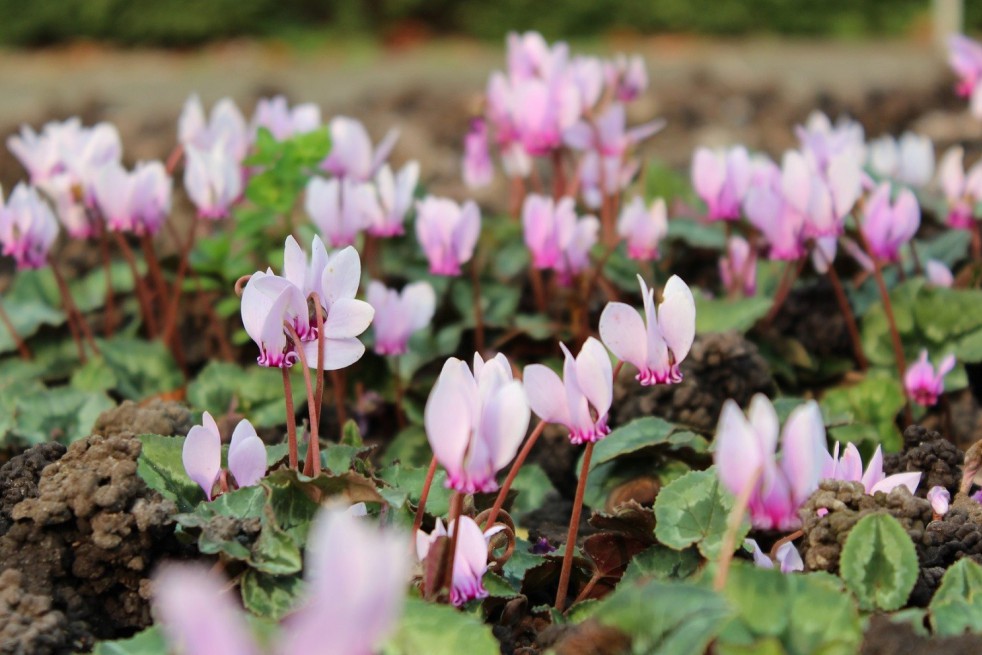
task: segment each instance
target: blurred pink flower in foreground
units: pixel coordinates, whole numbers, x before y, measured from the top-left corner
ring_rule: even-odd
[[[472,201],[467,201],[462,206],[449,199],[429,196],[416,202],[416,232],[417,238],[429,262],[430,273],[437,275],[454,276],[461,274],[461,265],[469,261],[473,255],[480,234],[481,218],[479,207]]]
[[[458,524],[460,528],[454,559],[451,587],[451,601],[455,606],[459,607],[474,599],[483,599],[489,596],[481,581],[488,568],[488,549],[490,537],[503,529],[500,525],[491,528],[484,533],[474,520],[466,515],[449,524],[449,531],[438,517],[433,531],[428,534],[418,529],[416,536],[416,548],[417,556],[421,562],[425,560],[433,543],[440,537],[452,537]]]
[[[426,327],[430,322],[435,311],[436,295],[431,285],[424,281],[413,283],[405,286],[401,292],[386,287],[380,282],[372,280],[367,289],[367,301],[375,310],[374,326],[375,334],[375,352],[381,355],[400,355],[406,352],[408,342],[413,333]]]
[[[868,161],[871,170],[880,177],[891,179],[916,188],[924,187],[933,179],[935,162],[934,147],[929,137],[906,131],[898,140],[888,135],[870,142],[869,146]]]
[[[918,472],[902,473],[886,476],[883,467],[882,449],[878,445],[864,472],[860,453],[854,444],[848,443],[843,456],[839,457],[840,444],[836,442],[833,453],[825,452],[821,479],[832,479],[862,483],[867,493],[871,495],[879,491],[889,493],[897,487],[904,486],[913,494],[916,490],[922,474]]]
[[[733,235],[727,242],[726,252],[719,260],[719,271],[723,286],[729,294],[750,297],[755,295],[756,287],[757,253],[743,237]]]
[[[956,146],[946,150],[938,166],[938,183],[943,191],[947,201],[947,222],[952,227],[969,230],[974,229],[975,206],[982,197],[982,161],[976,162],[966,173],[963,163],[964,151],[962,147]]]
[[[312,525],[306,555],[305,596],[298,608],[284,620],[278,635],[263,649],[254,638],[245,616],[221,576],[202,566],[181,564],[165,565],[154,581],[154,606],[165,636],[174,648],[185,655],[294,655],[300,653],[329,653],[333,655],[369,655],[377,651],[394,629],[402,611],[410,564],[405,539],[388,528],[381,530],[349,512],[330,507],[319,512]]]
[[[640,196],[636,196],[622,209],[617,225],[618,234],[627,241],[627,253],[629,258],[640,261],[651,261],[659,258],[659,245],[668,233],[668,221],[666,204],[663,198],[656,198],[649,207],[645,207],[644,201]]]
[[[904,379],[907,394],[919,404],[925,406],[932,406],[937,404],[939,396],[944,392],[944,377],[954,368],[956,360],[954,355],[949,355],[942,359],[936,371],[928,359],[928,354],[927,350],[922,350],[918,360],[907,369]]]
[[[221,142],[207,149],[201,149],[192,145],[185,146],[186,165],[184,179],[184,185],[189,197],[197,209],[198,217],[217,220],[228,216],[232,205],[238,201],[243,192],[243,174],[238,161],[234,159]]]
[[[925,274],[928,282],[935,287],[950,288],[954,283],[954,277],[952,272],[943,262],[934,259],[930,259],[925,262]]]
[[[426,403],[424,417],[426,434],[435,458],[448,472],[447,486],[463,493],[491,492],[499,488],[494,476],[513,459],[526,433],[530,417],[529,404],[521,383],[513,379],[510,363],[501,353],[486,362],[475,352],[472,372],[465,362],[456,358],[448,358]]]
[[[209,412],[205,411],[202,417],[202,425],[194,425],[188,434],[183,447],[182,459],[187,475],[203,489],[207,499],[211,502],[214,487],[221,475],[221,437],[217,424]],[[234,428],[228,451],[228,467],[237,488],[252,486],[258,483],[266,473],[266,452],[264,444],[249,421],[244,419]]]
[[[59,229],[58,224],[50,208],[34,187],[19,182],[9,197],[6,206],[0,207],[0,243],[3,247],[2,254],[13,257],[18,270],[35,269],[46,266],[48,254],[58,234]]]
[[[740,218],[742,202],[750,185],[752,174],[752,166],[748,151],[742,146],[736,146],[726,150],[713,150],[703,147],[697,148],[694,154],[691,167],[691,177],[694,189],[708,207],[708,220],[735,220]]]
[[[690,289],[678,276],[673,275],[666,284],[662,302],[655,308],[654,293],[638,275],[644,306],[644,320],[635,308],[624,303],[611,302],[603,309],[598,329],[604,343],[616,357],[635,366],[638,370],[637,379],[643,386],[680,382],[683,377],[678,367],[688,353],[695,336],[695,304]]]
[[[618,54],[612,61],[606,62],[604,69],[607,86],[613,90],[614,98],[622,102],[630,102],[636,99],[647,89],[649,82],[647,70],[643,58],[639,55],[634,55],[629,58],[622,54]]]
[[[571,444],[580,444],[599,441],[610,432],[607,422],[613,394],[612,368],[608,353],[601,342],[590,336],[575,359],[564,343],[559,343],[565,358],[562,379],[554,372],[540,363],[526,366],[524,372],[524,386],[532,410],[544,421],[563,425],[569,429]]]
[[[761,550],[755,539],[745,539],[743,547],[751,549],[753,558],[755,565],[761,568],[772,569],[777,562],[782,573],[786,573],[800,571],[804,571],[804,564],[799,552],[792,542],[786,542],[780,546],[775,554],[775,560],[773,560]]]
[[[920,209],[914,194],[909,189],[902,189],[892,204],[890,198],[890,184],[881,183],[867,202],[860,228],[868,244],[872,256],[887,262],[898,262],[900,248],[913,238],[920,224]]]
[[[777,456],[779,421],[771,401],[765,396],[758,394],[753,397],[746,417],[733,399],[724,403],[716,431],[714,460],[721,483],[735,496],[745,493],[748,485],[754,484],[747,504],[752,523],[755,529],[789,531],[801,527],[798,509],[818,486],[827,453],[825,439],[825,429],[817,402],[810,401],[795,408],[791,413],[781,434],[781,455]]]

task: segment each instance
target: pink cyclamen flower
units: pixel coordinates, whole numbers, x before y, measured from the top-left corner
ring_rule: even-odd
[[[257,362],[262,367],[291,368],[299,359],[295,344],[286,334],[284,324],[289,322],[303,340],[312,333],[306,300],[299,288],[286,279],[270,273],[256,272],[250,278],[243,291],[241,302],[241,313],[243,325],[247,333],[259,347],[260,353]]]
[[[538,364],[527,365],[524,371],[524,384],[531,408],[543,421],[564,425],[569,431],[570,442],[576,445],[597,442],[611,432],[607,422],[613,394],[613,383],[611,362],[606,349],[595,337],[589,337],[576,357],[560,342],[560,347],[564,355],[563,379],[546,366]]]
[[[491,183],[494,173],[493,165],[489,151],[487,122],[482,118],[478,118],[471,121],[470,128],[465,137],[464,148],[464,154],[462,162],[463,179],[466,186],[472,189],[484,187]]]
[[[224,98],[215,103],[207,119],[200,98],[193,93],[186,101],[178,122],[178,140],[186,149],[193,148],[200,151],[212,152],[218,150],[223,158],[230,160],[237,166],[241,163],[248,150],[250,141],[250,132],[242,113],[231,99]]]
[[[673,275],[666,284],[662,300],[656,312],[653,289],[648,288],[640,274],[639,277],[644,306],[644,320],[635,308],[624,303],[612,302],[605,307],[600,318],[599,331],[604,343],[616,357],[635,366],[639,370],[636,379],[643,385],[679,383],[683,376],[678,367],[688,353],[695,336],[695,303],[689,287],[677,276]]]
[[[222,141],[207,149],[200,149],[192,145],[185,146],[186,163],[184,181],[185,188],[191,200],[197,209],[198,217],[217,220],[228,216],[231,208],[239,199],[243,192],[243,175],[238,162],[227,150]]]
[[[377,210],[370,216],[367,231],[371,235],[383,238],[402,235],[404,231],[404,222],[413,202],[414,194],[419,177],[419,164],[415,161],[411,161],[403,166],[397,175],[393,175],[391,168],[387,165],[382,166],[375,178],[375,186],[378,196]]]
[[[643,58],[639,55],[635,55],[629,58],[620,53],[616,58],[606,64],[605,71],[608,86],[614,90],[614,98],[621,102],[630,102],[636,99],[647,89],[649,81],[646,67]]]
[[[944,392],[944,377],[954,368],[956,361],[954,355],[949,355],[941,360],[936,371],[928,359],[928,354],[927,350],[922,350],[918,361],[908,368],[905,375],[904,382],[907,394],[918,403],[924,406],[932,406],[936,404],[940,395]]]
[[[201,487],[210,502],[213,497],[213,490],[221,475],[221,437],[217,424],[209,412],[205,411],[202,418],[202,425],[196,425],[191,428],[184,443],[182,457],[185,470],[189,477]],[[255,429],[248,420],[242,419],[234,429],[228,451],[228,468],[237,488],[256,485],[266,473],[266,451],[264,443],[257,435]]]
[[[425,281],[409,284],[400,292],[385,287],[381,282],[371,281],[367,291],[367,301],[375,310],[374,326],[375,334],[375,352],[381,355],[400,355],[406,352],[409,339],[414,333],[429,325],[434,313],[436,304],[436,295],[431,284]]]
[[[708,207],[707,219],[712,220],[736,220],[740,218],[742,202],[751,183],[752,167],[748,151],[742,146],[736,146],[726,150],[713,150],[703,147],[697,148],[694,154],[691,167],[691,179],[695,191]]]
[[[757,253],[743,237],[733,235],[727,242],[726,252],[719,260],[719,271],[723,286],[729,294],[750,297],[754,296],[756,291],[756,281]]]
[[[322,169],[339,178],[348,178],[357,182],[366,182],[372,179],[388,158],[399,135],[398,130],[390,130],[377,147],[373,150],[370,138],[363,124],[358,120],[343,116],[336,116],[329,123],[331,139],[331,151],[321,165]]]
[[[982,45],[964,35],[956,34],[949,37],[948,45],[949,49],[949,63],[959,79],[955,89],[959,96],[970,98],[970,104],[973,115],[977,117],[982,115],[982,93],[980,89],[979,81],[982,77]]]
[[[320,109],[315,103],[303,103],[290,108],[287,99],[280,94],[271,98],[261,98],[258,102],[251,121],[250,130],[253,140],[261,127],[267,129],[276,140],[284,140],[296,135],[303,134],[313,131],[321,126],[321,114]]]
[[[424,562],[432,546],[439,537],[453,537],[458,524],[460,531],[457,541],[451,584],[451,602],[459,608],[473,599],[483,599],[489,595],[483,584],[482,579],[488,568],[488,551],[489,541],[492,536],[504,528],[496,525],[484,533],[476,522],[468,516],[462,516],[457,520],[450,523],[448,530],[438,517],[434,530],[428,534],[418,529],[416,536],[416,548],[418,559]]]
[[[510,363],[501,353],[485,362],[476,352],[472,372],[464,361],[454,358],[447,359],[427,401],[424,413],[424,424],[428,440],[435,457],[448,473],[447,486],[463,493],[490,492],[497,490],[496,473],[512,460],[526,433],[530,417],[529,403],[521,383],[513,379]]]
[[[85,205],[81,196],[79,187],[71,174],[64,172],[50,177],[37,186],[52,200],[58,220],[72,238],[83,240],[96,236],[101,231],[101,222],[95,211],[91,213]]]
[[[534,157],[546,155],[562,146],[564,133],[576,123],[581,113],[580,94],[577,86],[566,72],[565,63],[550,73],[549,79],[532,78],[523,80],[512,80],[512,118],[517,136],[526,153]]]
[[[861,229],[869,247],[871,256],[887,262],[898,262],[900,248],[913,238],[920,224],[920,209],[914,194],[909,189],[902,189],[895,202],[891,204],[889,183],[882,183],[873,193],[866,205]]]
[[[946,150],[938,166],[938,182],[946,198],[947,204],[947,221],[950,226],[960,229],[973,230],[974,226],[975,205],[982,199],[982,161],[977,161],[966,173],[963,163],[964,151],[959,145]]]
[[[911,493],[915,493],[922,474],[918,472],[901,473],[887,476],[883,470],[883,460],[882,449],[878,445],[864,472],[861,455],[854,444],[848,443],[843,456],[839,458],[840,445],[837,441],[832,454],[825,452],[821,478],[832,479],[862,483],[867,494],[871,495],[877,492],[889,493],[894,489],[901,486],[906,487]]]
[[[381,530],[366,524],[364,519],[337,508],[330,507],[319,512],[312,525],[306,555],[305,595],[298,608],[283,621],[282,629],[262,647],[253,636],[239,604],[227,590],[227,582],[214,572],[198,565],[172,564],[164,567],[154,580],[154,607],[164,633],[172,647],[187,655],[292,655],[298,653],[323,653],[351,655],[367,655],[377,652],[394,629],[402,610],[410,565],[404,538],[390,529]]]
[[[762,232],[769,245],[769,255],[771,259],[793,261],[805,255],[805,234],[807,215],[801,210],[803,195],[806,199],[810,192],[810,179],[805,183],[801,183],[801,169],[800,154],[791,151],[785,154],[782,169],[770,162],[759,165],[744,199],[743,208],[750,222]]]
[[[480,233],[481,217],[479,208],[472,200],[460,205],[449,199],[429,196],[416,203],[416,232],[417,238],[429,261],[430,273],[437,275],[455,276],[460,274],[462,265],[471,259]]]
[[[869,143],[868,163],[872,172],[881,177],[895,180],[903,184],[918,188],[928,185],[934,175],[934,147],[929,137],[906,132],[898,139],[886,135]]]
[[[339,178],[325,179],[314,175],[307,183],[305,195],[305,210],[324,238],[334,247],[340,247],[353,245],[361,231],[368,227],[374,215],[380,212],[374,189],[371,184],[348,178]]]
[[[714,460],[721,483],[731,493],[738,496],[746,491],[747,485],[753,484],[748,505],[752,524],[755,529],[789,531],[801,526],[798,509],[818,487],[824,461],[828,456],[825,440],[825,429],[817,402],[810,401],[795,408],[791,413],[781,433],[781,455],[777,456],[779,421],[771,401],[765,396],[758,394],[753,397],[746,417],[735,402],[729,398],[724,404],[716,431]]]
[[[564,241],[568,241],[576,223],[575,200],[567,196],[556,202],[549,196],[537,194],[530,194],[525,197],[522,209],[522,222],[525,243],[531,253],[533,266],[539,269],[550,269],[558,267],[565,247]]]
[[[627,253],[629,258],[639,261],[651,261],[659,258],[659,245],[668,233],[668,221],[666,204],[663,198],[656,198],[649,208],[645,206],[644,201],[640,196],[636,196],[621,212],[617,225],[618,234],[627,241]]]
[[[804,153],[813,167],[824,175],[833,159],[840,156],[861,164],[865,159],[866,150],[864,129],[860,123],[845,116],[840,116],[834,125],[825,114],[815,110],[808,118],[805,125],[796,126],[795,131]]]
[[[34,187],[18,183],[9,197],[5,207],[0,207],[0,243],[3,247],[2,254],[13,257],[18,270],[43,268],[47,263],[48,254],[58,234],[58,223],[51,210]]]
[[[759,568],[772,569],[777,562],[782,573],[788,573],[804,570],[804,564],[799,552],[792,542],[788,541],[780,546],[775,554],[775,561],[761,550],[756,540],[747,538],[744,542],[744,547],[751,550],[754,562]]]
[[[102,167],[95,179],[94,188],[96,203],[109,230],[153,235],[157,233],[170,210],[171,202],[172,182],[161,162],[140,162],[132,172],[127,172],[119,163],[109,163]]]
[[[954,277],[952,271],[941,261],[934,259],[930,259],[925,262],[925,274],[928,282],[935,287],[950,288],[954,283]]]
[[[927,499],[931,504],[934,514],[938,517],[944,516],[948,512],[951,498],[948,490],[941,486],[935,486],[930,489],[926,495]]]

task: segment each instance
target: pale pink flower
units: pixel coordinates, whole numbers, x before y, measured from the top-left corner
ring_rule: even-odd
[[[629,258],[640,261],[651,261],[659,258],[659,244],[667,236],[668,230],[667,208],[664,199],[656,198],[649,207],[645,206],[644,201],[640,196],[636,196],[622,209],[617,225],[618,234],[627,241],[627,253]]]
[[[848,443],[843,456],[839,457],[840,443],[836,442],[832,455],[825,451],[821,478],[857,482],[861,482],[867,494],[871,495],[879,491],[889,493],[897,487],[904,486],[913,494],[916,490],[922,474],[918,472],[901,473],[887,476],[883,470],[883,458],[881,446],[877,447],[864,472],[860,453],[853,443]]]
[[[221,436],[216,422],[209,412],[205,411],[202,417],[202,425],[193,426],[187,436],[183,447],[182,458],[186,474],[202,488],[208,501],[212,500],[213,489],[221,474]],[[264,443],[257,435],[255,429],[248,420],[242,419],[234,429],[228,451],[228,467],[237,488],[256,485],[266,474],[266,452]]]
[[[941,261],[934,259],[930,259],[925,262],[925,274],[929,283],[935,287],[948,288],[952,287],[954,280],[953,272]]]
[[[286,98],[280,94],[271,98],[261,98],[257,104],[250,125],[250,134],[254,141],[260,127],[268,129],[274,138],[278,140],[286,140],[293,136],[308,133],[315,130],[321,126],[321,114],[320,109],[315,103],[305,103],[296,105],[291,109]]]
[[[805,155],[816,170],[824,175],[833,159],[838,157],[860,163],[865,161],[866,155],[865,134],[861,124],[845,116],[840,116],[834,125],[824,113],[815,110],[808,118],[805,125],[796,126],[795,131]]]
[[[199,217],[213,220],[217,220],[228,216],[232,207],[240,198],[243,192],[243,176],[238,162],[230,153],[223,141],[203,150],[191,144],[185,146],[186,162],[184,180],[185,189],[196,208]]]
[[[106,164],[99,171],[94,183],[95,201],[109,230],[153,235],[158,232],[170,210],[172,182],[161,162],[140,162],[131,173],[117,163]]]
[[[207,119],[200,98],[193,93],[186,101],[178,122],[178,141],[187,149],[209,152],[221,151],[222,158],[233,162],[237,168],[247,153],[250,142],[250,131],[241,112],[230,98],[224,98],[215,103]]]
[[[637,379],[642,385],[679,383],[683,378],[679,366],[689,352],[695,335],[695,303],[689,287],[678,276],[673,275],[666,284],[662,300],[656,312],[653,289],[649,289],[639,274],[644,310],[644,320],[634,307],[621,302],[609,302],[600,317],[599,330],[604,343],[616,357],[635,366],[638,370]]]
[[[430,272],[436,275],[456,276],[460,274],[462,265],[471,259],[480,233],[481,217],[479,208],[472,200],[460,205],[450,199],[428,196],[416,203],[416,232],[417,238],[429,262]]]
[[[802,165],[799,152],[789,151],[784,158],[783,167],[779,169],[772,164],[759,167],[744,200],[744,210],[750,222],[762,232],[770,247],[769,253],[770,259],[795,261],[805,254],[805,231],[807,216],[799,207],[807,204],[807,199],[810,194],[810,183],[802,183]]]
[[[755,295],[756,285],[757,253],[743,237],[733,236],[728,239],[725,253],[719,260],[719,272],[724,287],[730,294],[741,294],[747,298]]]
[[[584,113],[596,106],[602,96],[607,72],[604,68],[606,64],[596,57],[586,56],[575,56],[571,61],[569,67],[569,74],[580,95],[580,104]]]
[[[980,86],[978,82],[982,77],[982,45],[975,41],[961,34],[954,34],[949,37],[948,45],[949,49],[949,63],[959,79],[956,89],[958,96],[969,97],[973,115],[977,117],[982,116],[982,94],[979,90]]]
[[[614,59],[606,64],[606,76],[608,86],[614,90],[614,98],[620,102],[630,102],[638,98],[647,88],[649,83],[647,70],[643,58],[639,55],[635,55],[629,58],[619,53]]]
[[[530,417],[529,404],[521,383],[513,379],[510,362],[501,354],[485,362],[476,352],[472,372],[464,361],[454,358],[447,360],[428,398],[424,413],[424,426],[434,457],[448,472],[447,486],[463,493],[492,492],[499,488],[494,476],[513,459],[526,433]]]
[[[256,362],[262,367],[290,368],[300,359],[294,345],[285,332],[284,323],[290,323],[302,338],[312,333],[306,300],[299,289],[286,279],[272,274],[258,271],[251,276],[244,289],[241,301],[241,318],[246,332],[261,350]]]
[[[900,248],[913,238],[920,224],[920,209],[914,194],[909,189],[902,189],[892,204],[890,198],[890,184],[884,183],[879,186],[866,203],[863,219],[860,227],[871,251],[870,255],[886,262],[898,262]]]
[[[724,403],[716,431],[714,460],[721,483],[732,494],[738,496],[746,492],[748,485],[753,484],[748,505],[752,525],[755,529],[789,531],[800,527],[799,508],[818,487],[824,460],[828,457],[825,440],[825,429],[817,402],[810,401],[795,408],[791,413],[781,433],[781,455],[777,455],[779,421],[773,406],[766,396],[758,394],[753,397],[746,417],[735,402],[729,399]]]
[[[876,175],[918,188],[923,187],[929,183],[934,175],[934,147],[929,137],[906,132],[898,139],[886,135],[869,143],[868,161],[870,168]]]
[[[451,602],[459,608],[471,600],[487,598],[489,594],[481,582],[488,568],[488,550],[490,537],[502,530],[503,526],[496,526],[483,533],[477,522],[465,515],[450,524],[448,530],[438,517],[433,531],[428,534],[418,529],[416,536],[416,548],[417,556],[421,562],[425,561],[432,545],[441,537],[452,538],[459,524],[460,530],[457,540],[451,584]]]
[[[561,70],[552,73],[551,77],[545,80],[536,78],[514,81],[511,91],[513,95],[512,118],[518,139],[528,154],[534,156],[543,156],[562,146],[564,133],[576,123],[581,113],[580,95],[579,90],[565,71]]]
[[[944,377],[954,368],[956,361],[954,355],[949,355],[940,361],[936,372],[928,359],[928,354],[926,350],[922,350],[919,359],[907,369],[904,379],[905,387],[908,395],[921,405],[930,406],[937,404],[938,398],[944,391]]]
[[[711,220],[735,220],[741,217],[741,205],[750,186],[752,174],[752,164],[747,150],[742,146],[735,146],[727,150],[712,150],[703,147],[697,148],[694,154],[691,167],[691,177],[693,186],[697,194],[706,204],[708,209],[707,218]]]
[[[486,123],[483,118],[478,118],[471,121],[469,130],[465,137],[464,146],[464,154],[462,162],[463,179],[466,186],[472,189],[484,187],[491,183],[494,173],[493,165],[489,151],[489,137]]]
[[[377,210],[370,214],[367,233],[382,238],[402,235],[404,231],[404,221],[413,203],[414,194],[419,177],[419,164],[415,161],[410,161],[395,176],[388,165],[383,165],[374,179],[378,202]],[[369,202],[365,206],[372,207]]]
[[[543,421],[564,425],[569,431],[570,443],[579,444],[598,441],[611,432],[607,422],[613,394],[612,368],[608,353],[601,342],[590,336],[575,359],[563,343],[559,343],[564,355],[563,379],[546,366],[538,364],[527,365],[524,371],[524,384],[531,408]]]
[[[549,196],[537,194],[528,194],[523,202],[522,217],[524,240],[531,253],[533,266],[539,269],[550,269],[557,268],[576,224],[575,200],[567,196],[556,202]]]
[[[508,73],[510,77],[519,80],[534,78],[546,78],[559,68],[564,67],[569,55],[567,43],[561,41],[550,46],[539,32],[529,31],[522,34],[515,32],[509,32],[506,37]]]
[[[975,206],[982,198],[982,161],[976,162],[966,173],[963,163],[964,152],[962,147],[956,146],[946,150],[938,166],[938,182],[947,200],[947,221],[949,225],[956,228],[970,230],[974,229]]]
[[[331,138],[331,150],[321,166],[324,170],[340,178],[348,178],[357,182],[366,182],[372,179],[388,158],[399,135],[398,130],[390,130],[374,150],[370,138],[363,124],[355,119],[343,116],[335,116],[329,123]]]
[[[13,257],[18,270],[43,268],[47,263],[48,255],[58,233],[58,223],[49,207],[34,187],[18,183],[9,197],[5,207],[0,207],[0,243],[3,247],[2,254]]]
[[[935,486],[930,489],[926,495],[926,499],[931,503],[932,509],[936,516],[943,516],[948,512],[951,498],[949,492],[945,487],[939,486]]]
[[[314,175],[307,183],[305,195],[305,210],[324,238],[334,247],[350,246],[354,243],[360,233],[370,225],[373,217],[381,212],[373,187],[370,183],[360,182],[352,178],[340,178],[325,179]]]
[[[98,234],[100,229],[100,222],[96,212],[89,211],[78,192],[79,188],[73,176],[66,171],[52,176],[37,185],[53,202],[58,220],[72,238],[79,239],[88,239]]]
[[[406,352],[409,339],[416,332],[429,325],[434,313],[436,304],[436,295],[431,285],[426,281],[409,284],[400,292],[386,287],[380,282],[372,280],[367,289],[367,301],[374,308],[375,352],[381,355],[400,355]]]
[[[744,539],[744,547],[751,549],[754,562],[759,568],[772,569],[777,562],[782,573],[804,571],[804,564],[799,552],[792,542],[788,541],[779,546],[773,560],[761,550],[755,539]]]

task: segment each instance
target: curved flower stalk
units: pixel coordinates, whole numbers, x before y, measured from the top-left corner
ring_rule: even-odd
[[[230,159],[238,168],[247,153],[250,142],[250,132],[242,113],[231,99],[226,97],[216,102],[207,118],[202,104],[197,94],[192,94],[186,101],[178,122],[178,139],[185,149],[193,148],[200,151],[213,152],[217,149],[225,159]]]
[[[908,395],[917,403],[924,406],[934,406],[944,391],[944,377],[954,368],[956,360],[954,355],[949,355],[942,359],[936,371],[928,359],[928,354],[927,350],[922,350],[918,361],[908,368],[903,381]]]
[[[963,163],[964,151],[962,147],[956,146],[946,150],[938,166],[938,183],[947,200],[947,223],[954,228],[970,230],[974,228],[975,206],[982,198],[982,161],[977,161],[966,173]]]
[[[949,63],[959,79],[956,89],[958,96],[969,98],[972,113],[977,117],[982,116],[982,92],[979,92],[979,81],[982,77],[982,45],[975,41],[961,34],[950,35],[948,43],[949,53]]]
[[[719,260],[719,273],[723,286],[729,295],[734,296],[742,295],[746,297],[755,296],[756,285],[757,253],[743,237],[733,236],[728,239],[725,253]]]
[[[329,123],[332,147],[327,157],[321,165],[322,169],[339,178],[349,178],[356,182],[366,182],[372,179],[388,158],[399,135],[398,130],[390,130],[376,148],[373,150],[370,138],[363,124],[355,119],[343,116],[336,116]]]
[[[261,98],[257,104],[250,122],[250,130],[251,140],[255,140],[259,128],[266,128],[276,140],[286,140],[293,136],[308,133],[319,128],[322,122],[320,108],[314,103],[306,103],[298,104],[291,108],[285,96],[277,95],[271,98]]]
[[[513,379],[509,362],[501,353],[486,362],[475,352],[473,371],[462,360],[451,358],[447,360],[428,398],[424,413],[424,426],[434,457],[448,472],[447,487],[463,493],[490,492],[497,490],[496,474],[513,459],[526,433],[530,417],[529,402],[521,383]]]
[[[385,287],[381,282],[371,281],[367,291],[367,301],[375,310],[374,328],[375,332],[375,353],[382,355],[400,355],[406,352],[408,342],[413,333],[422,329],[429,324],[434,314],[436,303],[436,295],[431,285],[424,281],[407,285],[401,292]]]
[[[753,397],[746,417],[732,399],[724,403],[716,431],[714,460],[721,483],[734,495],[745,493],[748,485],[754,484],[749,496],[748,508],[752,524],[755,529],[789,531],[801,526],[798,509],[817,487],[828,455],[825,440],[825,429],[817,403],[810,401],[794,409],[781,432],[781,455],[777,455],[779,421],[773,406],[766,396],[758,394]]]
[[[929,137],[906,132],[898,139],[886,135],[869,143],[868,156],[868,164],[873,173],[880,177],[890,179],[917,188],[925,187],[933,179],[935,164],[934,147]]]
[[[360,233],[369,226],[373,216],[379,211],[374,189],[371,184],[360,182],[350,178],[336,179],[326,179],[315,176],[308,181],[305,194],[305,209],[323,237],[334,247],[350,246],[354,243]]]
[[[904,486],[913,494],[916,490],[922,475],[920,472],[909,472],[886,476],[883,470],[883,454],[879,445],[864,471],[862,467],[862,457],[854,444],[848,442],[843,455],[839,457],[840,445],[837,441],[832,454],[825,452],[821,478],[863,483],[866,493],[871,495],[877,492],[889,493],[897,487]]]
[[[735,146],[727,150],[713,150],[703,147],[697,148],[694,153],[691,168],[691,177],[693,186],[697,194],[707,205],[707,220],[736,220],[740,218],[743,200],[750,186],[753,171],[749,153],[744,146]]]
[[[202,418],[202,425],[194,425],[188,434],[183,447],[182,460],[187,475],[202,488],[208,501],[214,499],[214,486],[221,478],[223,491],[228,491],[228,482],[221,468],[221,436],[216,422],[209,412],[205,411]],[[232,475],[236,488],[256,485],[265,476],[267,465],[265,446],[248,420],[242,419],[234,429],[228,451],[228,472]]]
[[[429,262],[430,273],[437,275],[454,276],[461,274],[461,265],[469,261],[473,255],[480,234],[481,218],[479,207],[472,201],[467,201],[462,206],[449,199],[429,196],[416,203],[416,232],[417,238]]]
[[[602,340],[615,356],[634,365],[639,371],[636,378],[643,386],[680,382],[683,376],[678,366],[687,356],[695,335],[695,304],[690,289],[678,276],[673,275],[666,284],[662,300],[656,312],[653,289],[649,289],[639,274],[639,279],[644,305],[644,321],[635,308],[624,303],[614,302],[608,303],[600,318],[599,329]]]
[[[900,248],[913,238],[920,224],[920,208],[912,192],[907,189],[902,189],[892,204],[890,198],[890,184],[882,183],[876,189],[865,206],[863,220],[860,226],[871,256],[886,262],[898,262]]]
[[[554,372],[542,364],[529,364],[524,371],[524,385],[531,409],[544,421],[564,425],[569,431],[571,444],[595,443],[611,432],[607,422],[613,394],[613,374],[609,356],[602,343],[590,336],[575,359],[564,343],[559,343],[565,358],[562,379]]]
[[[954,283],[954,276],[952,272],[943,262],[934,259],[930,259],[925,262],[925,275],[929,283],[935,287],[946,288],[951,288]]]
[[[636,196],[623,209],[618,220],[617,229],[618,235],[627,241],[627,253],[629,258],[639,261],[652,261],[659,259],[659,245],[668,234],[668,220],[666,204],[663,198],[656,198],[649,207],[645,207],[644,201],[640,196]]]
[[[775,558],[773,559],[762,551],[755,539],[745,539],[744,547],[751,550],[752,555],[755,565],[761,568],[772,569],[777,563],[782,573],[804,571],[804,564],[799,552],[792,542],[788,541],[780,545],[775,553]]]
[[[438,518],[433,531],[428,534],[418,529],[416,533],[416,549],[418,560],[424,562],[433,544],[441,537],[453,538],[456,526],[460,526],[453,566],[451,586],[451,602],[459,608],[471,600],[487,598],[489,594],[483,585],[482,579],[488,568],[488,550],[490,538],[502,530],[503,526],[498,525],[483,532],[476,522],[468,516],[462,516],[449,524],[449,529],[445,527],[442,521]]]
[[[383,165],[375,177],[375,188],[377,192],[378,207],[369,218],[367,232],[373,236],[385,238],[404,234],[404,223],[407,215],[413,204],[414,193],[419,179],[419,164],[415,160],[405,164],[395,176],[388,165]]]
[[[489,135],[486,121],[482,118],[476,118],[471,121],[469,130],[465,137],[462,164],[463,179],[466,186],[472,189],[482,188],[490,184],[494,176],[494,171],[489,149]]]
[[[42,268],[47,265],[49,252],[58,234],[58,224],[50,208],[42,199],[34,187],[18,183],[9,197],[6,206],[0,207],[0,242],[3,254],[14,258],[18,270]]]
[[[184,185],[189,197],[197,209],[198,218],[217,220],[228,216],[231,208],[240,198],[243,192],[243,176],[239,162],[222,140],[206,149],[191,144],[185,145],[186,164],[184,178]]]
[[[227,582],[214,572],[198,565],[172,564],[163,568],[154,581],[154,608],[169,643],[185,655],[294,655],[298,653],[322,653],[360,655],[375,653],[394,629],[401,613],[410,566],[405,538],[390,529],[379,530],[340,508],[328,508],[320,511],[312,526],[306,556],[306,594],[297,609],[284,620],[280,632],[263,647],[252,635],[242,612],[227,590]]]

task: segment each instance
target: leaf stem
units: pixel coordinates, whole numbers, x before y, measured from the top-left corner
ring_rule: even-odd
[[[589,442],[585,447],[582,464],[566,541],[565,549],[555,603],[555,609],[560,612],[564,612],[571,573],[574,554],[576,547],[576,541],[581,515],[586,484],[590,468],[590,463],[595,442]]]

